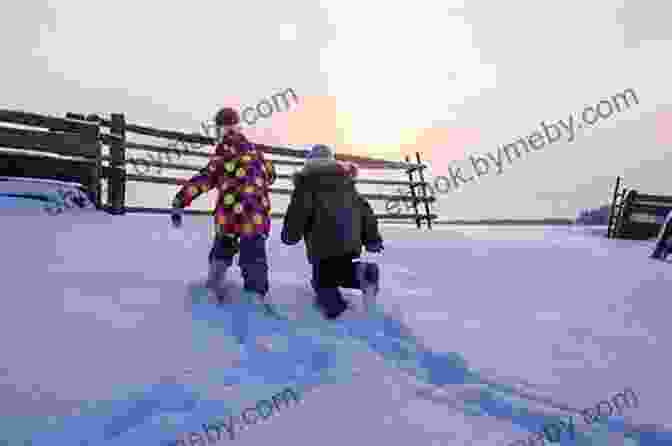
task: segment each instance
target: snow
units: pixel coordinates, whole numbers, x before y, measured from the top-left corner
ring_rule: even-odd
[[[238,445],[280,441],[295,444],[507,445],[539,431],[544,423],[573,416],[578,440],[561,444],[672,445],[672,431],[666,399],[669,394],[669,300],[672,278],[670,263],[648,259],[654,243],[607,239],[597,235],[603,228],[437,226],[432,232],[401,225],[383,225],[386,250],[382,256],[366,255],[380,262],[382,277],[379,310],[366,320],[358,313],[332,325],[310,318],[310,274],[303,245],[289,248],[279,242],[280,221],[275,221],[268,247],[271,271],[270,299],[297,322],[287,323],[249,316],[251,335],[243,347],[235,339],[245,309],[237,305],[230,311],[191,297],[191,286],[204,278],[212,230],[210,218],[187,215],[183,229],[173,229],[167,216],[145,215],[110,216],[99,212],[27,215],[15,209],[0,209],[3,296],[0,314],[0,439],[13,446],[31,438],[33,446],[60,444],[122,445],[173,444],[189,432],[203,432],[202,425],[241,411],[289,387],[296,390],[302,400],[235,434]],[[590,408],[629,387],[635,391],[641,404],[609,419],[608,429],[587,425],[580,414],[565,410]],[[624,439],[623,429],[640,428],[640,440]],[[357,291],[345,291],[356,304],[362,301]],[[225,431],[221,443],[231,441]]]

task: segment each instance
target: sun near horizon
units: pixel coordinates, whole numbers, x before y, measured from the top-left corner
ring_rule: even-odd
[[[384,159],[392,161],[402,161],[407,154],[413,160],[416,152],[420,153],[423,160],[431,162],[440,171],[452,161],[463,159],[466,155],[466,147],[479,142],[479,132],[475,129],[450,128],[446,127],[416,128],[387,128],[383,125],[357,125],[358,139],[354,137],[353,111],[339,109],[337,99],[332,96],[300,96],[297,91],[298,102],[290,104],[290,109],[275,110],[271,116],[265,119],[260,119],[254,126],[245,126],[245,132],[251,138],[268,145],[307,145],[322,143],[334,147],[336,153]],[[229,98],[228,105],[239,108],[243,108],[239,102]]]

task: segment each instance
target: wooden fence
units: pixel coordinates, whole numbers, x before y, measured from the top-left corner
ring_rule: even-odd
[[[4,170],[0,169],[0,175],[15,176],[34,176],[80,182],[89,190],[98,208],[115,215],[130,213],[170,213],[170,208],[126,206],[126,185],[128,181],[173,185],[180,185],[186,178],[131,174],[126,171],[126,165],[141,165],[196,172],[205,166],[200,166],[127,157],[127,149],[164,154],[175,153],[177,149],[165,146],[128,141],[129,133],[202,146],[211,146],[216,143],[212,138],[198,134],[164,130],[127,123],[124,114],[110,114],[110,120],[94,115],[67,113],[65,119],[18,111],[0,110],[0,147],[39,152],[38,154],[11,152],[0,153],[0,159],[12,160],[13,164]],[[420,229],[424,221],[431,230],[432,221],[438,217],[431,213],[429,204],[436,199],[428,195],[423,172],[426,168],[417,152],[415,164],[407,156],[404,163],[346,155],[337,155],[337,159],[356,162],[364,169],[396,170],[408,176],[408,180],[386,180],[358,178],[357,183],[384,186],[406,186],[410,188],[411,196],[378,193],[362,195],[369,200],[386,200],[412,201],[414,212],[410,214],[376,214],[380,220],[412,220]],[[302,166],[307,151],[260,145],[277,166]],[[198,150],[183,149],[180,154],[192,157],[209,158],[211,154]],[[271,194],[291,195],[293,189],[271,188]],[[212,211],[186,210],[186,214],[212,214]],[[107,195],[102,193],[102,180],[108,181]],[[291,179],[291,174],[278,174],[279,179]],[[109,149],[109,155],[103,155],[103,145]],[[275,156],[294,158],[294,160],[276,159]],[[44,156],[43,153],[62,156],[58,158]],[[274,213],[272,217],[281,217],[285,214]],[[418,207],[424,205],[423,213]]]
[[[622,180],[618,176],[614,191],[610,214],[607,234],[607,238],[616,238],[636,240],[646,240],[657,236],[667,213],[672,211],[672,196],[642,194],[633,189],[618,191]]]
[[[23,152],[7,151],[0,152],[0,175],[45,178],[79,183],[86,187],[97,207],[102,208],[101,195],[101,180],[111,173],[108,168],[102,165],[102,151],[98,125],[82,122],[77,122],[30,113],[0,110],[0,148],[18,149]],[[44,156],[43,153],[47,153],[52,156]]]

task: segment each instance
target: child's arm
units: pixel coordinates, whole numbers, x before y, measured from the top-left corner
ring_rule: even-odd
[[[202,194],[212,189],[216,186],[216,176],[221,173],[222,167],[222,159],[214,159],[209,162],[207,166],[196,175],[189,179],[176,194],[172,202],[173,208],[180,209],[190,206],[192,202]]]
[[[312,193],[306,189],[302,181],[295,181],[295,187],[292,193],[291,200],[284,218],[281,236],[282,242],[288,245],[292,245],[296,244],[304,237],[307,224],[312,218]]]
[[[369,245],[382,245],[383,241],[378,228],[378,222],[373,210],[367,200],[360,195],[358,197],[360,203],[362,218],[362,244],[366,246]]]
[[[273,184],[277,178],[277,174],[274,163],[270,159],[266,159],[262,151],[259,149],[259,157],[263,164],[266,172],[268,185]]]

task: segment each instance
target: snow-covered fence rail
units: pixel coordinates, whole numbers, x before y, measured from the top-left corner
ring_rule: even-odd
[[[79,183],[86,187],[90,194],[92,201],[101,208],[101,179],[103,175],[101,161],[101,142],[99,138],[99,127],[94,124],[11,110],[0,110],[0,176],[28,176]],[[11,151],[1,150],[5,148],[15,149]]]
[[[44,130],[21,130],[0,126],[0,146],[79,158],[89,164],[88,169],[96,174],[86,183],[95,193],[97,206],[113,214],[124,214],[128,212],[167,213],[170,208],[159,208],[126,206],[126,185],[128,181],[173,185],[180,185],[186,178],[127,173],[126,165],[167,168],[172,170],[198,172],[203,166],[175,162],[151,161],[145,158],[127,157],[127,150],[165,154],[175,154],[198,158],[209,158],[212,154],[199,149],[216,144],[213,138],[199,134],[160,129],[127,123],[123,114],[111,114],[109,119],[98,116],[67,113],[65,119],[18,111],[0,110],[0,124],[7,123],[40,127]],[[369,200],[391,201],[412,201],[414,213],[406,214],[377,214],[381,220],[414,220],[419,229],[425,221],[431,229],[431,222],[438,217],[431,213],[429,205],[435,198],[427,195],[427,184],[424,180],[423,170],[427,167],[416,153],[417,163],[412,163],[407,156],[405,163],[348,155],[337,155],[337,159],[354,162],[366,169],[396,170],[407,175],[409,180],[394,180],[357,178],[358,183],[382,186],[405,186],[411,188],[411,196],[377,193],[367,193],[361,194]],[[275,164],[281,166],[302,166],[307,151],[260,144],[262,150],[270,155]],[[134,142],[127,139],[130,133],[143,136],[170,140],[174,146]],[[291,195],[293,189],[281,188],[271,188],[271,194]],[[102,202],[102,179],[108,182],[106,202]],[[189,210],[190,214],[208,214],[212,211]],[[108,147],[110,155],[104,155],[101,148],[102,144]],[[280,174],[279,179],[291,180],[291,174]],[[177,149],[177,142],[190,148]],[[417,208],[424,203],[424,214]],[[419,174],[419,180],[414,179],[415,173]],[[107,129],[109,133],[103,133],[101,129]],[[272,217],[283,217],[276,213]]]
[[[608,231],[608,237],[637,240],[644,240],[656,237],[659,232],[667,214],[672,210],[672,196],[643,194],[633,189],[618,192],[620,181],[620,176],[617,181]]]

